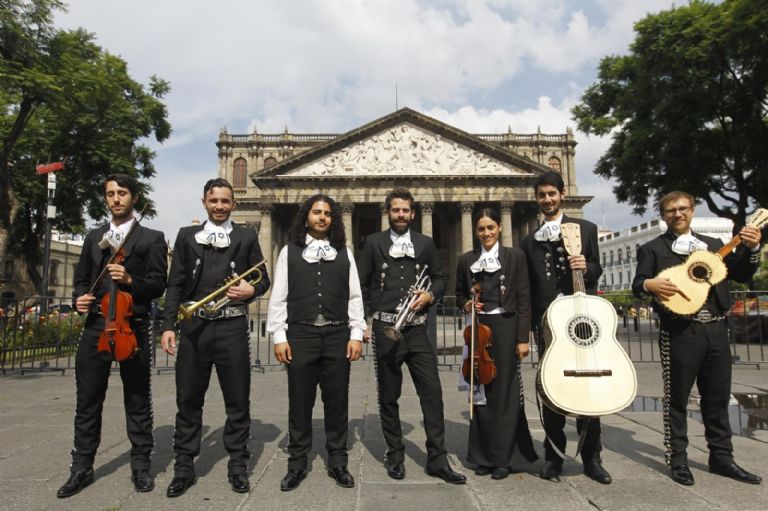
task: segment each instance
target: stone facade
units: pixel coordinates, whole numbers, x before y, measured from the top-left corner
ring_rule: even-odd
[[[538,223],[538,209],[534,200],[532,185],[537,176],[552,169],[560,171],[566,184],[567,200],[563,206],[567,214],[580,217],[582,207],[592,198],[578,195],[574,159],[576,142],[570,129],[564,134],[470,134],[410,109],[404,108],[344,134],[294,134],[290,133],[235,135],[222,131],[217,142],[219,161],[218,175],[233,183],[239,208],[233,213],[233,220],[254,225],[260,231],[260,242],[266,257],[272,261],[287,241],[287,230],[302,200],[315,193],[326,193],[342,204],[343,216],[349,242],[355,252],[361,248],[367,235],[388,227],[384,201],[386,193],[397,185],[407,187],[416,198],[418,212],[414,228],[434,238],[453,281],[456,258],[475,244],[471,221],[472,213],[483,206],[495,206],[502,214],[502,242],[513,247]]]

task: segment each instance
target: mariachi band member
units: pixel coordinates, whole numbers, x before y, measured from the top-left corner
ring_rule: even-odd
[[[340,206],[327,195],[317,194],[304,201],[290,228],[290,241],[280,252],[275,269],[275,281],[269,304],[268,330],[273,337],[275,358],[287,367],[289,393],[289,419],[288,470],[280,485],[282,491],[295,490],[306,476],[312,444],[312,414],[318,384],[323,399],[328,473],[340,487],[352,488],[355,480],[348,470],[348,392],[351,362],[357,360],[362,352],[362,341],[366,328],[359,279],[352,251],[347,246]]]
[[[254,286],[244,278],[225,290],[230,302],[216,311],[200,307],[193,316],[180,322],[181,339],[175,367],[177,406],[173,446],[175,458],[174,476],[167,490],[167,497],[179,497],[195,482],[194,459],[200,451],[204,399],[214,364],[224,400],[227,418],[224,426],[223,443],[229,455],[228,478],[234,492],[243,493],[250,491],[246,463],[249,453],[247,447],[250,430],[250,383],[251,377],[247,303],[269,290],[269,280],[264,267],[260,279]],[[163,317],[164,323],[161,341],[165,353],[176,356],[177,344],[175,328],[180,305],[188,301],[196,302],[220,288],[226,279],[242,274],[264,259],[255,231],[232,222],[229,218],[236,205],[231,184],[226,179],[216,178],[205,183],[202,202],[209,218],[201,225],[182,228],[176,236]]]
[[[695,381],[701,396],[700,405],[709,453],[709,471],[746,483],[759,484],[762,478],[745,470],[734,462],[731,430],[728,411],[731,386],[731,354],[726,319],[731,302],[727,279],[711,288],[704,306],[694,317],[679,316],[660,306],[660,300],[671,296],[682,290],[669,280],[655,277],[664,269],[683,263],[690,253],[696,250],[718,251],[723,245],[721,241],[692,231],[690,225],[694,215],[695,198],[686,192],[675,191],[663,196],[659,203],[660,213],[668,228],[667,232],[638,248],[636,272],[632,287],[635,294],[641,297],[651,295],[660,320],[660,347],[664,388],[664,431],[667,463],[670,467],[672,480],[683,485],[694,485],[694,479],[687,462],[687,406],[692,386]],[[740,232],[743,244],[723,259],[730,279],[740,282],[748,282],[759,266],[761,233],[756,227],[743,227]]]
[[[367,312],[374,316],[372,326],[378,389],[379,410],[382,429],[387,444],[386,469],[388,476],[394,479],[403,479],[405,475],[403,438],[398,405],[402,384],[402,363],[407,364],[420,401],[427,440],[427,473],[453,484],[465,484],[466,477],[454,471],[449,465],[445,448],[442,391],[437,366],[436,348],[427,335],[426,320],[428,308],[443,296],[447,277],[432,239],[409,229],[415,217],[414,198],[405,188],[396,188],[387,195],[385,202],[390,228],[367,237],[358,263],[362,290]],[[392,341],[383,331],[394,324],[396,316],[396,308],[425,266],[432,283],[431,290],[419,289],[411,307],[415,314],[414,318],[403,326],[401,341]]]
[[[99,336],[106,324],[100,305],[112,284],[133,297],[133,315],[128,318],[139,348],[137,355],[119,363],[123,388],[127,435],[131,443],[130,460],[132,482],[137,492],[148,492],[154,488],[154,479],[150,472],[150,458],[154,443],[152,433],[153,421],[150,391],[150,363],[149,316],[152,300],[162,295],[166,285],[167,263],[167,247],[163,233],[136,224],[126,241],[127,236],[135,222],[134,207],[139,198],[139,185],[133,177],[125,174],[111,174],[104,181],[104,197],[111,214],[110,223],[87,233],[74,276],[75,309],[81,314],[86,314],[83,332],[78,345],[75,362],[76,390],[76,409],[74,427],[74,443],[70,477],[57,493],[58,498],[71,497],[94,481],[93,463],[101,438],[102,413],[112,362],[111,354],[97,350]],[[111,256],[121,246],[125,254],[123,264],[106,264]],[[89,293],[106,266],[106,274],[94,292]]]
[[[484,404],[475,406],[470,425],[467,460],[476,466],[475,475],[491,475],[493,479],[504,479],[509,475],[510,467],[537,460],[525,413],[520,361],[529,354],[530,316],[530,292],[525,254],[519,249],[501,246],[499,239],[501,232],[501,216],[494,208],[482,208],[474,217],[475,233],[480,243],[479,249],[466,252],[458,259],[456,279],[456,305],[464,312],[471,314],[473,285],[479,285],[481,295],[476,300],[477,321],[491,329],[492,341],[489,351],[496,368],[496,375],[491,383],[483,385]]]
[[[565,196],[564,181],[559,173],[551,171],[538,177],[534,185],[535,199],[545,220],[538,230],[526,237],[520,245],[526,255],[531,285],[532,323],[540,356],[544,356],[544,346],[542,319],[549,305],[561,294],[570,295],[574,293],[572,271],[582,271],[587,294],[596,294],[598,281],[602,273],[599,258],[597,226],[588,220],[566,217],[560,209]],[[543,410],[543,424],[546,436],[545,443],[545,462],[539,474],[543,479],[558,481],[561,474],[566,441],[564,432],[565,416],[545,406]],[[581,455],[585,474],[592,479],[604,484],[611,484],[612,478],[602,465],[600,454],[602,447],[600,439],[601,429],[599,417],[577,419],[577,430],[582,436]],[[565,252],[560,227],[561,223],[577,223],[580,227],[583,254],[570,256]]]

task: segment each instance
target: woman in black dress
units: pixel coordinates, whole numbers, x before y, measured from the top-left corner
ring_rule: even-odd
[[[529,285],[525,255],[521,250],[500,246],[501,219],[498,211],[492,208],[484,208],[475,215],[474,225],[480,248],[466,253],[459,258],[457,266],[456,293],[457,306],[468,314],[471,309],[471,290],[474,283],[480,284],[481,292],[476,306],[478,321],[492,329],[492,344],[490,352],[497,369],[496,379],[484,386],[485,404],[475,405],[473,418],[470,424],[467,461],[477,466],[476,475],[491,475],[495,479],[505,479],[509,474],[509,468],[537,460],[524,409],[523,391],[520,370],[520,360],[529,354],[530,306]]]

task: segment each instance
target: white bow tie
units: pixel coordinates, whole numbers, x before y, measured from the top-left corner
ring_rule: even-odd
[[[302,258],[309,263],[313,264],[319,262],[320,260],[333,261],[337,257],[337,252],[326,240],[313,240],[304,250],[302,253]]]
[[[115,251],[119,249],[122,243],[124,238],[124,234],[118,229],[110,228],[103,236],[102,240],[98,244],[99,248],[104,249],[110,247]]]
[[[501,268],[500,262],[498,258],[490,254],[484,254],[474,263],[470,267],[470,271],[473,273],[479,273],[484,271],[488,273],[493,273],[497,271]]]
[[[227,248],[230,244],[230,238],[226,230],[223,226],[220,226],[207,222],[202,230],[198,231],[195,235],[196,242],[201,245],[210,245],[217,248]]]
[[[561,231],[560,222],[556,221],[547,221],[534,233],[534,239],[540,242],[550,241],[552,242],[561,240]]]
[[[406,257],[415,258],[415,250],[413,244],[410,239],[403,236],[396,238],[393,244],[389,250],[389,255],[394,258],[399,258]]]
[[[673,252],[682,255],[688,255],[695,251],[708,249],[706,243],[696,238],[690,234],[683,234],[676,238],[671,247]]]

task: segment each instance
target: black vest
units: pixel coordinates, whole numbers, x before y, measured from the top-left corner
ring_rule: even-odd
[[[420,266],[417,271],[415,260],[409,257],[395,259],[387,254],[386,258],[388,266],[384,271],[379,270],[379,272],[384,274],[383,290],[378,308],[379,311],[393,313],[403,297],[407,294],[409,289],[415,282],[417,274],[422,270]],[[381,278],[376,278],[377,285],[381,286]]]
[[[488,312],[501,307],[501,279],[502,271],[500,270],[493,273],[489,273],[484,271],[474,275],[481,287],[480,300],[483,304],[483,311]]]
[[[321,313],[327,321],[348,321],[349,287],[349,274],[350,264],[346,247],[342,246],[337,252],[337,256],[334,261],[328,261],[322,260],[316,263],[309,263],[302,258],[303,248],[293,243],[288,243],[288,290],[287,303],[288,323],[313,321]]]

